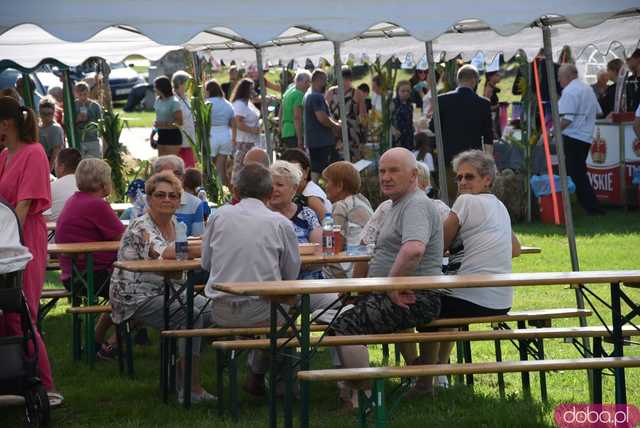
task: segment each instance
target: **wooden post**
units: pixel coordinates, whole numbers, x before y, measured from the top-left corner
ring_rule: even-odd
[[[432,41],[427,41],[425,44],[429,70],[428,75],[428,81],[431,94],[431,101],[433,108],[433,114],[434,130],[436,138],[436,142],[438,166],[439,188],[439,197],[445,204],[449,205],[450,201],[448,193],[447,184],[446,165],[444,155],[442,132],[439,108],[438,102],[437,85],[435,70],[435,64],[433,56]]]
[[[347,119],[345,99],[344,81],[342,77],[342,65],[340,51],[340,42],[333,42],[334,48],[334,71],[338,84],[338,89],[339,105],[341,126],[343,149],[343,156],[344,160],[350,162],[350,148],[348,134]]]

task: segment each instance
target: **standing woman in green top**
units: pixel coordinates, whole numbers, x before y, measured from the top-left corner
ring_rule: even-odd
[[[307,69],[302,69],[296,73],[294,81],[295,83],[288,88],[284,94],[282,100],[282,110],[280,115],[281,121],[280,130],[281,128],[281,140],[285,149],[294,148],[298,148],[304,150],[303,113],[304,95],[310,86],[311,80],[311,74]]]
[[[182,135],[180,129],[183,124],[183,118],[180,103],[173,94],[171,82],[167,76],[159,76],[154,81],[154,87],[157,97],[154,106],[156,114],[156,120],[150,138],[152,146],[158,150],[158,156],[168,155],[172,154],[177,156],[179,154],[182,142]],[[158,137],[155,142],[154,139],[156,133]]]

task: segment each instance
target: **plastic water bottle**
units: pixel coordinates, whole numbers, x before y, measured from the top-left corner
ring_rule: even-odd
[[[331,213],[326,213],[324,219],[322,223],[322,231],[323,229],[322,238],[322,243],[323,255],[328,256],[335,255],[335,247],[334,234],[333,230],[334,222]]]
[[[187,227],[185,223],[179,222],[176,226],[176,235],[175,246],[176,260],[188,260],[188,250],[187,231]]]
[[[360,236],[362,227],[355,223],[348,222],[347,227],[346,242],[346,249],[347,255],[353,256],[358,255],[363,251],[360,245]]]
[[[136,195],[133,206],[133,218],[136,218],[143,215],[145,211],[145,200],[143,192],[139,189],[138,189],[136,193]]]

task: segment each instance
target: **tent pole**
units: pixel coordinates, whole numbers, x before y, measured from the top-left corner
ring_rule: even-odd
[[[439,183],[439,197],[447,206],[450,203],[447,186],[447,176],[443,145],[441,122],[439,109],[437,87],[435,68],[436,67],[433,56],[433,49],[431,41],[425,42],[427,59],[429,68],[428,73],[428,82],[431,95],[431,100],[433,111],[433,119],[435,136],[436,140],[437,156]]]
[[[73,93],[73,89],[69,71],[68,68],[62,69],[63,91],[63,95],[64,123],[66,131],[66,136],[69,148],[80,149],[75,129],[75,107]]]
[[[273,161],[273,150],[268,117],[267,94],[268,89],[266,85],[266,81],[264,75],[262,52],[261,48],[256,48],[256,58],[259,77],[259,84],[261,89],[260,93],[261,103],[261,110],[266,140],[266,150],[271,161]]]
[[[350,148],[348,134],[347,118],[346,111],[345,94],[344,81],[342,77],[342,66],[340,50],[340,42],[333,42],[334,48],[334,73],[338,83],[338,89],[339,105],[341,126],[343,149],[343,154],[344,160],[350,162]]]
[[[558,131],[561,129],[561,122],[558,107],[558,96],[556,88],[556,76],[553,61],[550,26],[543,24],[542,27],[546,71],[547,71],[549,91],[554,133],[554,137],[556,145],[559,168],[566,231],[571,258],[572,270],[576,272],[580,270],[576,244],[575,233],[573,222],[572,211],[568,189],[567,171],[565,161],[565,157],[562,133]],[[582,310],[585,306],[584,299],[579,285],[575,290],[576,296],[577,307]],[[588,378],[589,388],[591,397],[593,398],[593,386],[592,371],[588,371]],[[583,345],[587,354],[592,356],[590,345],[588,338],[583,338]],[[579,317],[580,326],[587,326],[587,322],[586,317]]]

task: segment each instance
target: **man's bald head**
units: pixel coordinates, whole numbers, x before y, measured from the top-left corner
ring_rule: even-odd
[[[379,167],[379,177],[381,189],[384,195],[395,201],[402,198],[405,195],[415,190],[417,182],[417,163],[415,158],[411,152],[404,148],[392,148],[384,153],[380,158]]]
[[[243,166],[253,163],[257,163],[269,168],[269,158],[267,153],[263,148],[253,147],[246,153],[244,157],[242,162]]]

